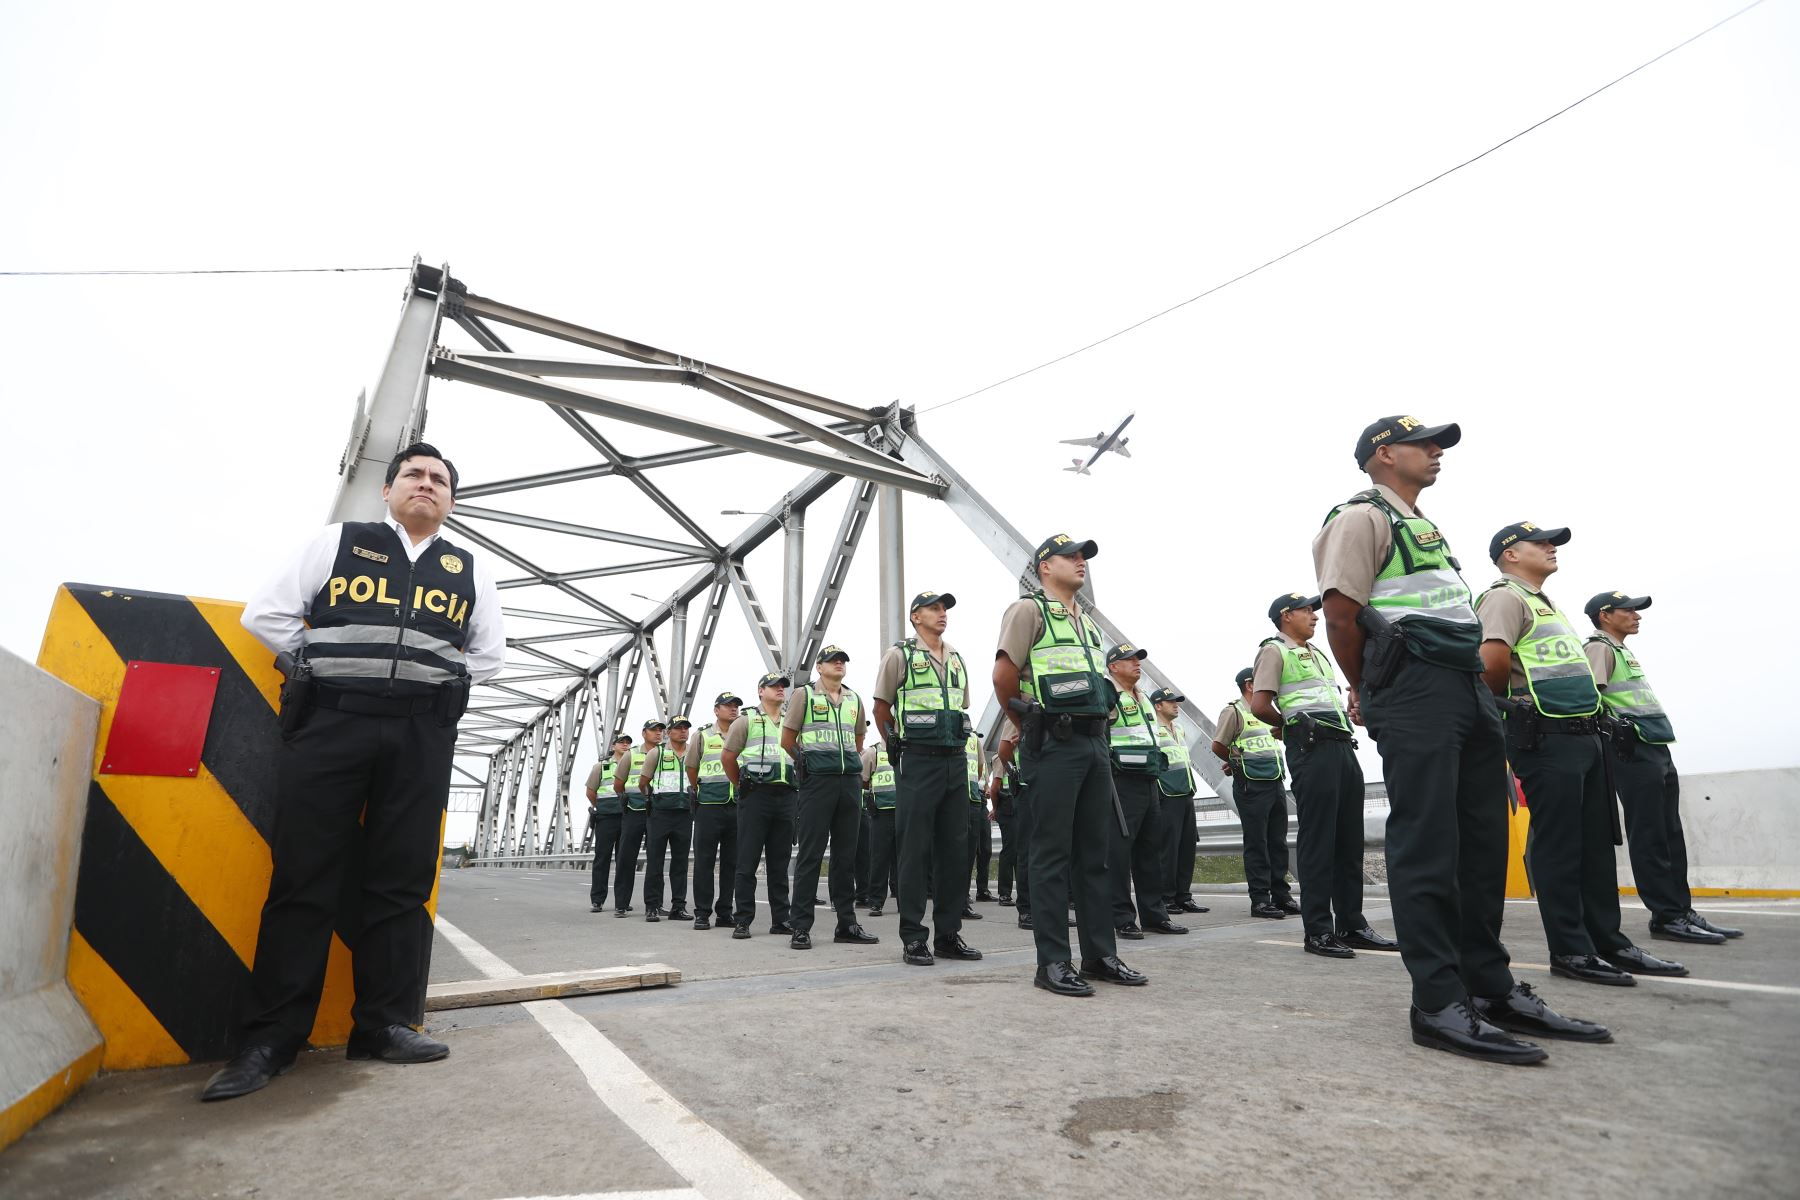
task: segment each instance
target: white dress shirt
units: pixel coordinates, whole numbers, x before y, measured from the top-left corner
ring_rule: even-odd
[[[302,630],[312,602],[329,577],[341,543],[342,524],[330,524],[256,592],[247,604],[240,623],[275,653],[298,650],[302,642]],[[500,673],[505,659],[505,633],[497,589],[485,555],[471,553],[475,594],[466,628],[465,661],[472,682],[480,683]],[[413,563],[438,539],[437,533],[414,545],[410,534],[390,515],[384,520],[398,535]]]

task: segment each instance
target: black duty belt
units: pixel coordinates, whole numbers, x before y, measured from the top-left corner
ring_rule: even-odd
[[[1299,722],[1289,722],[1284,727],[1284,736],[1299,737],[1312,737],[1318,740],[1345,742],[1353,742],[1354,736],[1350,731],[1321,722],[1314,722],[1309,727]]]
[[[1559,718],[1540,715],[1538,719],[1541,733],[1557,735],[1590,735],[1600,732],[1599,720],[1594,717],[1581,717]]]
[[[385,697],[319,686],[313,689],[311,703],[318,707],[366,715],[403,716],[431,712],[438,703],[436,695]]]
[[[1072,734],[1087,736],[1105,736],[1108,732],[1110,723],[1106,717],[1102,716],[1085,717],[1081,716],[1071,716],[1069,729]]]
[[[919,755],[935,757],[951,757],[960,756],[965,753],[965,746],[947,746],[924,744],[904,743],[902,753],[908,755]]]

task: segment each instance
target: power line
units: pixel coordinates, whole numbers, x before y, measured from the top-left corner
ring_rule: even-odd
[[[58,276],[163,276],[186,275],[256,275],[310,273],[353,273],[407,271],[411,266],[248,268],[242,269],[122,269],[88,270],[0,271],[0,277]]]
[[[1763,0],[1753,2],[1487,149],[1421,182],[1277,256],[1203,291],[1085,345],[952,399],[918,410],[922,413],[932,412],[984,393],[1082,354],[1258,273],[1302,251],[1428,186],[1488,156],[1759,6]]]

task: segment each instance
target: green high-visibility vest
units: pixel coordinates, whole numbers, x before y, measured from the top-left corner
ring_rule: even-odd
[[[917,644],[916,638],[896,643],[903,656],[903,670],[896,697],[898,731],[903,742],[926,745],[955,746],[967,728],[967,671],[960,654],[953,650],[946,655],[941,676],[928,651]]]
[[[1272,727],[1255,715],[1241,698],[1231,703],[1240,716],[1240,730],[1231,743],[1230,753],[1242,778],[1253,780],[1279,780],[1283,774],[1279,743],[1274,736]]]
[[[1162,754],[1164,766],[1158,777],[1158,786],[1163,795],[1173,797],[1188,797],[1194,795],[1197,789],[1192,770],[1190,753],[1184,739],[1157,721],[1154,726],[1158,747]]]
[[[1559,718],[1592,716],[1599,710],[1601,702],[1595,680],[1582,648],[1582,641],[1570,622],[1547,598],[1510,578],[1501,578],[1477,599],[1477,607],[1502,587],[1512,590],[1525,604],[1533,622],[1513,648],[1527,681],[1526,693],[1514,693],[1514,698],[1523,698],[1527,694],[1542,715]]]
[[[1671,744],[1676,740],[1671,723],[1646,678],[1639,662],[1632,652],[1597,634],[1588,641],[1604,643],[1613,652],[1613,666],[1600,697],[1612,716],[1630,719],[1640,740],[1652,744]]]
[[[839,701],[833,703],[827,694],[808,685],[794,701],[803,705],[802,718],[797,740],[808,772],[822,774],[860,774],[860,761],[856,747],[856,736],[863,718],[859,697],[850,688],[842,687]]]
[[[1350,724],[1338,696],[1334,671],[1324,653],[1311,643],[1296,647],[1288,645],[1278,637],[1264,640],[1263,645],[1275,644],[1282,654],[1282,672],[1275,704],[1285,721],[1306,712],[1321,723],[1349,730]]]
[[[1043,618],[1044,629],[1029,653],[1031,678],[1020,682],[1021,691],[1039,702],[1048,713],[1093,716],[1105,715],[1111,707],[1110,682],[1104,677],[1103,662],[1105,655],[1101,633],[1084,611],[1077,622],[1061,602],[1038,593],[1033,598]]]
[[[1113,769],[1118,772],[1136,774],[1157,772],[1160,768],[1161,757],[1158,751],[1154,718],[1148,706],[1140,702],[1135,693],[1120,692],[1117,702],[1117,712],[1110,725],[1109,738]]]
[[[789,756],[780,743],[781,722],[757,709],[744,718],[748,722],[745,748],[738,758],[741,785],[793,785],[793,772]]]
[[[613,790],[616,764],[616,760],[608,759],[603,762],[599,784],[596,788],[596,800],[593,811],[598,815],[619,815],[622,811],[622,802]]]
[[[647,752],[635,746],[631,752],[630,762],[624,792],[624,803],[627,810],[633,812],[645,812],[649,806],[649,800],[636,785],[647,757]]]
[[[980,770],[982,751],[980,742],[973,734],[966,739],[965,752],[967,764],[967,784],[970,802],[974,804],[985,804],[985,798],[980,791]]]
[[[875,807],[881,810],[893,810],[897,803],[897,785],[896,774],[883,746],[877,748],[875,761],[870,780],[870,787]]]
[[[685,811],[688,803],[684,753],[667,744],[660,744],[656,749],[659,758],[651,771],[652,808],[663,811]]]
[[[698,732],[702,742],[702,754],[698,769],[698,800],[703,805],[722,805],[732,803],[735,799],[733,787],[724,772],[722,757],[725,738],[715,726],[710,724]]]
[[[1352,504],[1371,503],[1388,517],[1392,535],[1389,552],[1375,580],[1368,604],[1400,630],[1411,653],[1422,660],[1464,671],[1482,671],[1480,624],[1471,605],[1471,590],[1460,575],[1460,568],[1440,530],[1423,516],[1404,517],[1377,490],[1369,489],[1329,512],[1327,524]]]

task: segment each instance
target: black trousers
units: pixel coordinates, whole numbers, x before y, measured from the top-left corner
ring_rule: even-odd
[[[854,866],[860,826],[860,777],[856,774],[829,774],[809,772],[798,788],[796,828],[798,840],[793,886],[794,904],[789,922],[797,932],[810,932],[815,914],[809,899],[816,894],[823,861],[829,840],[829,896],[840,929],[856,924],[854,901]]]
[[[355,996],[352,1008],[354,1028],[362,1032],[422,1021],[432,935],[427,905],[437,874],[455,728],[438,724],[435,715],[373,716],[316,708],[281,745],[270,888],[260,916],[244,1044],[271,1044],[283,1052],[299,1050],[312,1030],[322,990],[332,934],[343,895],[359,891],[359,925],[350,940]],[[360,888],[346,888],[345,869],[360,861]]]
[[[1016,844],[1015,859],[1016,871],[1015,904],[1020,916],[1029,916],[1031,912],[1030,864],[1034,822],[1028,787],[1021,781],[1015,783],[1013,833]],[[1023,771],[1021,758],[1021,776]]]
[[[752,925],[755,917],[756,872],[759,864],[764,866],[772,926],[789,922],[791,916],[788,872],[795,831],[795,791],[789,786],[762,787],[751,785],[740,789],[738,808],[738,844],[734,922],[739,925]],[[810,906],[810,894],[805,899]]]
[[[693,817],[685,807],[681,809],[652,809],[648,824],[649,836],[646,867],[645,898],[647,907],[663,910],[665,859],[669,878],[670,909],[685,908],[687,900],[688,865],[693,835]]]
[[[1165,847],[1161,831],[1161,804],[1154,776],[1115,773],[1111,779],[1126,817],[1127,829],[1122,832],[1116,819],[1110,821],[1107,857],[1114,928],[1137,924],[1165,923],[1169,918],[1163,898],[1168,888]]]
[[[1286,879],[1289,857],[1287,842],[1288,813],[1283,785],[1281,779],[1258,781],[1234,776],[1232,784],[1234,800],[1243,830],[1244,850],[1243,855],[1250,902],[1253,906],[1264,903],[1284,904],[1293,898]]]
[[[738,855],[738,810],[736,802],[722,804],[701,804],[695,817],[694,840],[694,910],[697,917],[711,912],[718,923],[730,922],[733,914],[734,886]],[[717,869],[717,891],[715,899],[714,876],[715,860]]]
[[[974,886],[974,893],[980,895],[991,895],[989,884],[989,873],[992,861],[992,834],[985,802],[980,804],[971,803],[969,807],[967,839],[968,843],[969,872]]]
[[[1501,934],[1509,828],[1504,745],[1496,703],[1477,673],[1453,670],[1413,658],[1405,662],[1388,688],[1363,690],[1362,707],[1368,731],[1378,744],[1390,806],[1385,841],[1390,895],[1402,958],[1411,975],[1413,1003],[1424,1011],[1437,1011],[1468,996],[1499,996],[1514,984]]]
[[[859,829],[855,859],[854,886],[855,901],[859,904],[866,904],[870,895],[872,880],[872,821],[867,808],[858,801]]]
[[[609,879],[621,838],[622,813],[592,815],[590,819],[594,854],[590,890],[590,903],[597,906],[604,906],[607,898]]]
[[[1511,761],[1531,810],[1526,859],[1551,955],[1612,954],[1632,944],[1620,931],[1621,918],[1610,810],[1614,801],[1606,785],[1602,743],[1597,735],[1545,735],[1536,749],[1511,748]]]
[[[890,895],[898,896],[898,871],[895,816],[896,809],[878,809],[869,817],[871,849],[871,878],[868,895],[870,907],[881,908]]]
[[[1016,808],[1013,802],[1003,800],[998,803],[994,819],[1000,830],[1001,848],[998,856],[997,881],[999,896],[1009,898],[1013,895],[1018,856],[1017,834],[1015,830]]]
[[[1030,735],[1023,740],[1023,770],[1030,793],[1029,865],[1034,938],[1039,966],[1072,960],[1065,910],[1073,894],[1082,960],[1113,956],[1116,952],[1112,886],[1108,873],[1107,846],[1118,833],[1113,807],[1113,781],[1109,748],[1104,735],[1074,735],[1063,741],[1047,734],[1036,748]]]
[[[1680,781],[1668,746],[1639,743],[1633,749],[1633,757],[1627,761],[1613,751],[1613,771],[1624,813],[1624,823],[1635,885],[1653,923],[1662,924],[1681,918],[1693,907],[1687,876],[1687,854],[1680,814]]]
[[[634,810],[627,807],[623,813],[614,888],[615,910],[629,909],[635,892],[635,879],[639,854],[644,848],[647,840],[650,814],[647,810]]]
[[[1285,741],[1299,821],[1296,850],[1304,930],[1309,936],[1363,928],[1364,782],[1361,767],[1349,742],[1319,739],[1309,748],[1298,725],[1289,726]]]
[[[1197,820],[1193,795],[1174,797],[1160,794],[1161,828],[1163,833],[1165,850],[1165,907],[1191,900],[1197,836]]]
[[[932,900],[932,933],[944,940],[961,933],[961,912],[966,902],[968,814],[967,761],[959,746],[952,755],[939,755],[916,751],[905,752],[898,767],[896,821],[899,851],[898,882],[899,931],[903,945],[926,939],[925,913],[928,894]]]

